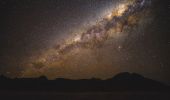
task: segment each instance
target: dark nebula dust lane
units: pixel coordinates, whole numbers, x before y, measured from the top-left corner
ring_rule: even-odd
[[[168,1],[154,0],[79,0],[46,0],[42,1],[26,0],[21,2],[16,0],[11,1],[9,0],[0,0],[0,7],[3,11],[1,18],[0,16],[2,30],[0,33],[0,55],[0,73],[12,77],[37,77],[44,75],[51,79],[60,78],[85,79],[94,77],[97,78],[106,79],[111,77],[120,72],[135,72],[154,79],[169,82],[168,76],[169,74],[169,57],[170,43],[168,25],[169,27],[168,20],[169,20],[168,13],[169,10]]]

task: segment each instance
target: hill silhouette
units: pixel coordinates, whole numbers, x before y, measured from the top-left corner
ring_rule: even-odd
[[[46,91],[65,92],[108,92],[127,91],[170,91],[170,87],[160,82],[150,79],[144,77],[138,74],[134,73],[131,73],[126,72],[118,74],[117,75],[110,79],[104,80],[97,79],[93,78],[94,79],[89,79],[73,80],[60,78],[55,80],[49,80],[44,76],[42,76],[38,78],[22,78],[10,79],[6,77],[2,76],[0,76],[0,91],[6,90],[10,91]]]

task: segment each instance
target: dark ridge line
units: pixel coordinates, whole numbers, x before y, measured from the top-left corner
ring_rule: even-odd
[[[74,80],[61,78],[54,80],[49,80],[44,76],[42,76],[38,78],[18,78],[12,79],[5,77],[1,75],[0,78],[0,91],[45,91],[64,92],[109,92],[128,91],[142,91],[149,92],[147,91],[166,92],[170,92],[170,86],[164,84],[160,82],[150,79],[144,77],[140,75],[135,73],[124,72],[113,76],[115,77],[106,80],[96,79],[97,78],[88,79]]]

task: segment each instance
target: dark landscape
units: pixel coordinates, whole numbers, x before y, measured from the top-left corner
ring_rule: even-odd
[[[123,73],[117,74],[117,75],[110,79],[105,80],[95,79],[96,78],[90,79],[75,80],[63,79],[49,80],[45,77],[44,76],[37,78],[22,78],[10,79],[6,77],[2,76],[0,78],[0,96],[5,99],[6,98],[7,99],[20,98],[21,100],[40,99],[69,99],[67,100],[73,99],[84,100],[88,99],[99,100],[112,100],[114,99],[119,100],[132,99],[137,100],[135,99],[142,100],[150,99],[159,100],[169,100],[170,98],[170,88],[169,86],[157,81],[150,79],[144,77],[138,74],[134,73],[131,73],[125,72]]]

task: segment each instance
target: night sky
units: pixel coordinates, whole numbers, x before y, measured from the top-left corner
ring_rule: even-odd
[[[170,2],[167,0],[0,0],[0,13],[1,11],[0,20],[0,74],[2,74],[12,78],[17,77],[38,77],[45,74],[49,79],[62,78],[81,79],[96,78],[106,79],[112,77],[118,73],[123,72],[133,72],[138,73],[146,77],[170,84],[170,29],[169,25],[170,17]]]

